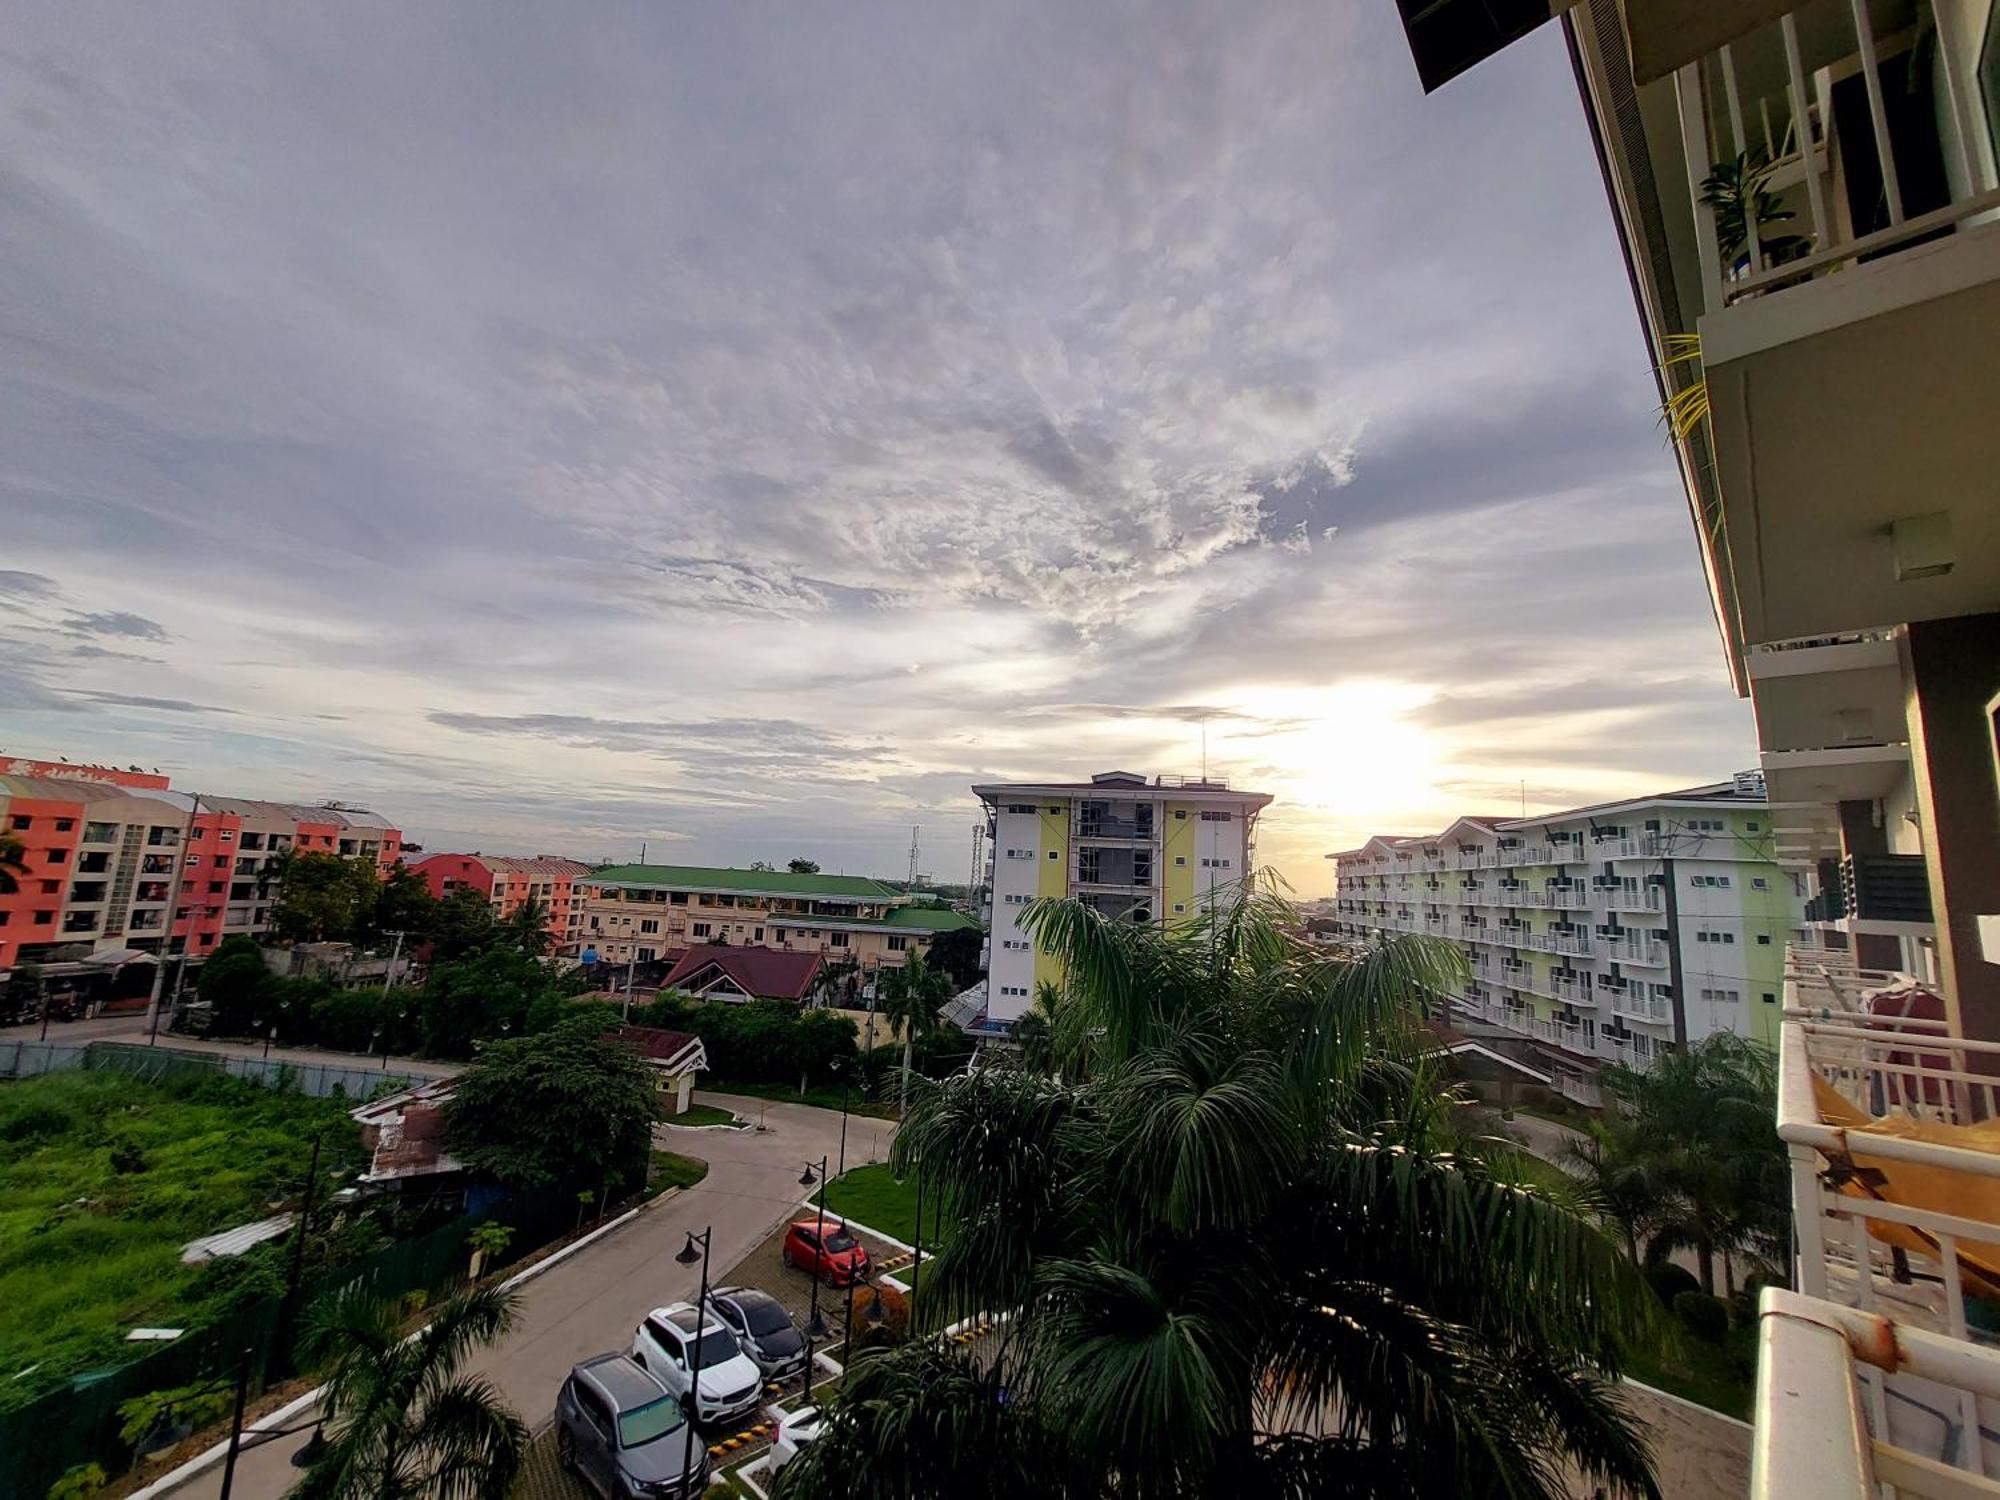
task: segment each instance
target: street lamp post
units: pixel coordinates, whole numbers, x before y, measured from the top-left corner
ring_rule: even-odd
[[[294,1242],[285,1291],[281,1303],[273,1345],[275,1354],[288,1365],[291,1328],[295,1318],[298,1295],[302,1281],[303,1263],[319,1163],[325,1133],[324,1129],[314,1135],[298,1220],[294,1230]]]
[[[252,1352],[247,1346],[241,1353],[235,1390],[232,1422],[220,1492],[220,1500],[230,1500],[238,1455],[242,1446],[242,1427],[249,1383]]]
[[[805,1390],[810,1392],[812,1369],[812,1346],[815,1340],[823,1340],[829,1332],[819,1310],[820,1272],[816,1264],[811,1272],[812,1282],[811,1309],[806,1331],[807,1350]],[[815,1256],[824,1259],[824,1188],[829,1161],[824,1155],[818,1163],[816,1179],[813,1164],[807,1163],[799,1183],[810,1187],[816,1180],[820,1185],[817,1201],[816,1241],[818,1248]]]
[[[690,1407],[687,1417],[687,1433],[684,1443],[684,1457],[681,1481],[685,1489],[692,1475],[692,1449],[699,1410],[699,1381],[702,1364],[702,1347],[707,1313],[706,1304],[712,1224],[697,1235],[689,1230],[683,1250],[677,1253],[675,1260],[684,1267],[700,1261],[702,1269],[699,1295],[695,1305],[694,1345],[690,1365]],[[698,1253],[695,1248],[697,1238],[702,1246]]]

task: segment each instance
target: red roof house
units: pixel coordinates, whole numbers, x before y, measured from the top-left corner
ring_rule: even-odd
[[[823,966],[822,955],[752,946],[696,945],[687,949],[662,980],[663,988],[680,990],[703,998],[741,1003],[754,999],[804,1000]]]

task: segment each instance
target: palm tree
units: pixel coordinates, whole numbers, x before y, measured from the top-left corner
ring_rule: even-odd
[[[527,1430],[485,1379],[460,1372],[469,1355],[510,1328],[519,1300],[494,1286],[462,1292],[442,1304],[430,1323],[407,1341],[400,1333],[397,1302],[355,1285],[318,1306],[304,1346],[307,1358],[325,1365],[326,1447],[291,1493],[300,1500],[498,1500],[506,1494],[526,1454]]]
[[[502,923],[504,941],[530,957],[540,958],[547,953],[552,941],[548,928],[550,907],[531,892]]]
[[[916,1320],[929,1331],[977,1313],[1008,1313],[999,1347],[973,1357],[920,1342],[873,1356],[832,1408],[826,1435],[784,1471],[785,1496],[845,1497],[860,1472],[875,1495],[1046,1493],[1086,1498],[1210,1495],[1557,1497],[1572,1473],[1621,1496],[1657,1495],[1645,1446],[1615,1382],[1627,1341],[1649,1331],[1656,1306],[1636,1269],[1582,1213],[1458,1148],[1451,1093],[1426,1057],[1419,1022],[1433,995],[1462,979],[1458,950],[1422,936],[1391,939],[1355,954],[1325,955],[1285,935],[1294,914],[1259,881],[1214,915],[1175,931],[1107,920],[1079,903],[1033,902],[1022,921],[1067,977],[1052,1029],[1062,1077],[992,1068],[920,1085],[891,1155],[898,1175],[918,1172],[957,1229],[926,1269]]]
[[[1604,1137],[1613,1162],[1636,1179],[1650,1204],[1648,1258],[1657,1261],[1677,1250],[1693,1250],[1704,1291],[1715,1292],[1715,1260],[1724,1262],[1725,1289],[1733,1290],[1735,1256],[1782,1263],[1788,1240],[1787,1157],[1775,1130],[1776,1064],[1769,1050],[1730,1033],[1719,1033],[1694,1045],[1664,1053],[1645,1074],[1621,1068],[1607,1069],[1602,1081],[1623,1112]]]
[[[10,833],[0,833],[0,895],[16,893],[19,888],[18,879],[28,874],[25,845],[17,835]]]
[[[902,1106],[907,1109],[914,1039],[920,1034],[927,1037],[937,1028],[937,1010],[952,998],[952,980],[946,972],[929,967],[921,954],[912,953],[901,967],[882,971],[879,986],[882,1011],[890,1025],[892,1038],[900,1037],[903,1042],[903,1063]]]

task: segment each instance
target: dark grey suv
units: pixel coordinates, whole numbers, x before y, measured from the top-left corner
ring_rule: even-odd
[[[788,1380],[804,1369],[806,1350],[804,1337],[783,1305],[766,1292],[749,1287],[723,1286],[710,1292],[710,1308],[736,1333],[739,1345],[767,1380]]]
[[[559,1456],[564,1468],[582,1478],[608,1500],[641,1500],[645,1497],[690,1497],[702,1494],[709,1478],[706,1445],[697,1434],[692,1443],[692,1471],[683,1468],[690,1450],[685,1415],[680,1404],[657,1379],[625,1354],[604,1354],[576,1365],[559,1392],[555,1415]]]

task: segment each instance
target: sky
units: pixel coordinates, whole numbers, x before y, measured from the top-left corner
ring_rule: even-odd
[[[1755,761],[1749,713],[1731,691],[1580,105],[1553,26],[1425,99],[1389,0],[1218,0],[1214,3],[271,4],[149,6],[22,0],[0,38],[0,752],[159,767],[182,789],[371,805],[429,848],[724,863],[809,855],[830,869],[900,875],[917,827],[925,873],[966,878],[978,780],[1072,778],[1111,768],[1184,774],[1208,772],[1273,794],[1258,853],[1306,897],[1332,889],[1325,852],[1473,812],[1550,809],[1718,778]]]

